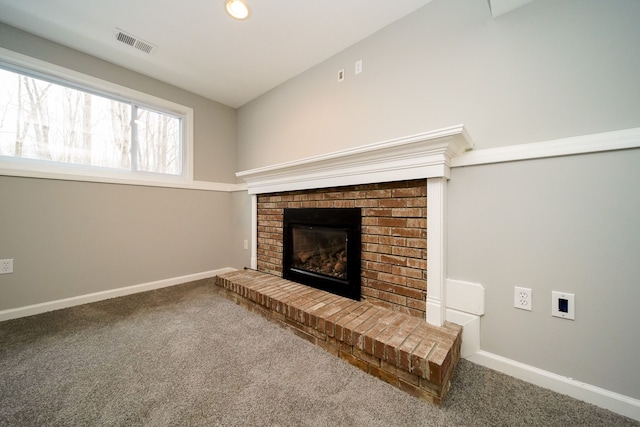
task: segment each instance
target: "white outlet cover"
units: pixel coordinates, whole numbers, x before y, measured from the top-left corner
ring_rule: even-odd
[[[552,316],[570,320],[575,320],[575,294],[568,293],[564,292],[552,291]],[[560,311],[560,300],[566,300],[566,311]]]
[[[514,307],[523,310],[532,311],[532,289],[528,288],[520,287],[515,286],[514,289]]]
[[[6,274],[13,273],[13,259],[4,259],[0,260],[0,274]]]

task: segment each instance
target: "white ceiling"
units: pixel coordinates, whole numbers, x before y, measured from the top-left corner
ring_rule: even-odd
[[[363,39],[430,2],[432,0],[247,0],[252,15],[245,21],[232,20],[224,11],[224,0],[0,0],[0,21],[10,25],[233,107],[238,107]],[[157,47],[151,55],[116,41],[117,28]],[[505,13],[532,0],[485,0],[495,16]]]
[[[232,107],[238,107],[421,7],[432,0],[247,0],[252,15],[245,21],[234,20],[225,13],[223,0],[0,0],[0,21],[18,28],[212,99]],[[116,27],[156,46],[155,52],[150,55],[116,41]]]

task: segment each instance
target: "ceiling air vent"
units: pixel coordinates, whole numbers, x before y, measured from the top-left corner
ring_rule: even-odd
[[[130,46],[148,54],[152,54],[157,48],[154,44],[149,43],[119,29],[117,29],[116,38],[120,42],[126,44]]]

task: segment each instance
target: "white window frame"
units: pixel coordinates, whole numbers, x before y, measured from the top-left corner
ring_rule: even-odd
[[[86,87],[89,92],[93,90],[120,98],[127,99],[144,107],[149,107],[179,116],[182,120],[182,175],[144,173],[128,170],[109,169],[96,167],[9,157],[0,157],[0,175],[96,182],[167,187],[193,187],[194,113],[192,108],[145,93],[24,55],[0,47],[0,61],[82,87]]]

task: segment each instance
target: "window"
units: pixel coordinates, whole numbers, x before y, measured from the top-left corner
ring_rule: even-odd
[[[122,179],[165,182],[191,180],[192,110],[170,102],[34,60],[27,60],[24,66],[24,57],[22,61],[0,62],[0,168],[20,169],[87,176],[89,181],[93,177],[114,177]]]

